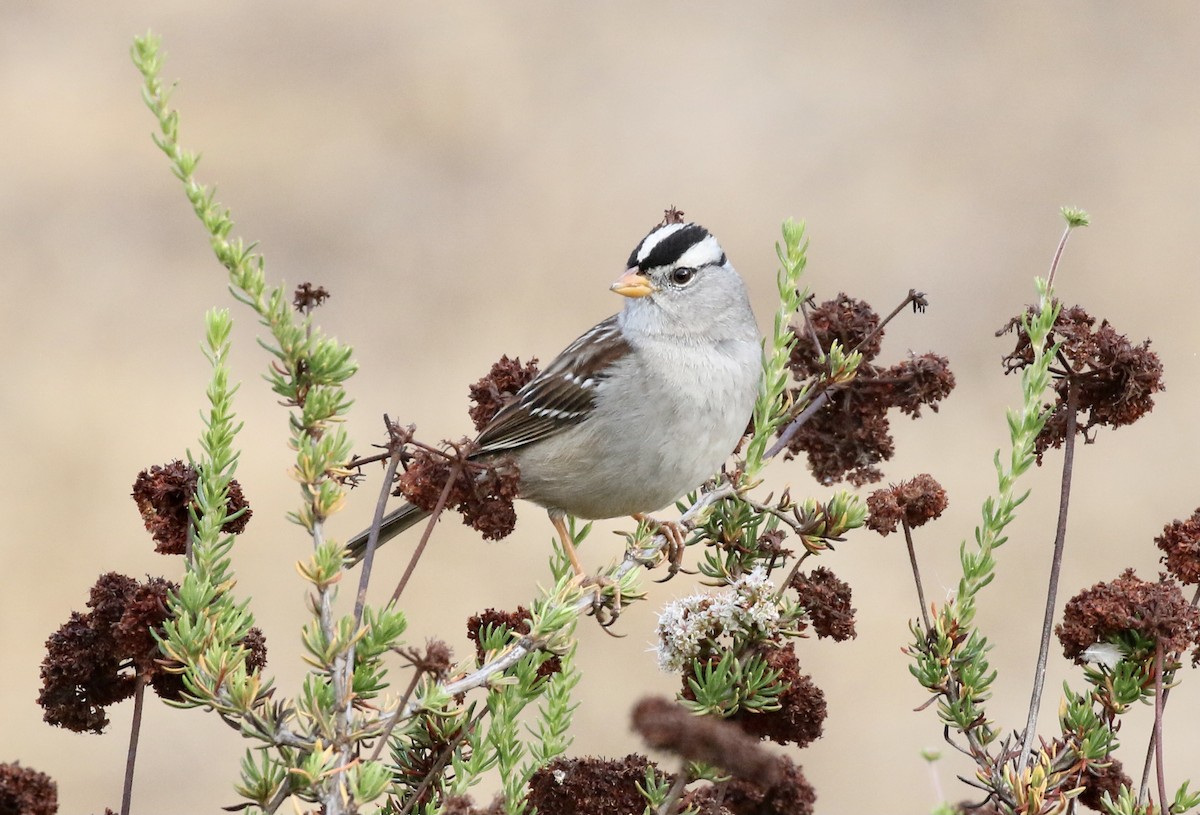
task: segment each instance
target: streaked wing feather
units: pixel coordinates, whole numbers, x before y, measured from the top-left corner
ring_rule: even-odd
[[[574,341],[540,374],[517,393],[513,401],[500,410],[477,438],[477,455],[509,451],[534,443],[583,420],[594,405],[596,389],[607,376],[612,364],[629,353],[631,348],[622,336],[615,315],[598,324]]]

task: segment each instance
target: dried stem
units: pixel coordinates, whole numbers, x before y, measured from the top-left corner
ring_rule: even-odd
[[[1155,754],[1156,776],[1159,798],[1159,812],[1168,812],[1163,751],[1162,729],[1164,693],[1163,681],[1164,659],[1162,642],[1160,638],[1156,643],[1155,662],[1155,711],[1153,729],[1153,737]]]
[[[831,389],[826,389],[817,394],[798,416],[787,426],[774,445],[772,445],[764,455],[764,459],[770,459],[786,448],[788,444],[799,429],[813,417],[831,398]]]
[[[780,583],[778,589],[773,598],[774,602],[778,602],[781,598],[796,576],[802,564],[812,553],[806,549],[796,560],[789,572],[785,580]]]
[[[1157,730],[1153,730],[1148,742],[1139,792],[1139,803],[1144,803],[1148,792],[1150,774],[1155,755],[1155,749],[1158,742],[1156,735]],[[1161,696],[1156,692],[1155,706],[1156,710],[1156,726],[1161,718],[1172,689],[1169,685],[1162,689]],[[1192,606],[1200,606],[1200,585],[1198,585],[1191,601]]]
[[[904,533],[911,566],[916,587],[922,616],[926,632],[931,631],[933,627],[930,619],[922,581],[920,574],[910,527],[906,519],[901,518]]]
[[[1065,539],[1074,460],[1078,397],[1078,384],[1074,375],[1069,375],[1067,401],[1065,407],[1067,411],[1064,447],[1064,458],[1057,525],[1039,651],[1027,720],[1017,770],[1021,771],[1029,760],[1036,735],[1037,722],[1047,667]]]
[[[1074,227],[1069,223],[1061,237],[1052,261],[1050,269],[1048,273],[1046,289],[1048,293],[1052,291],[1054,281],[1054,277],[1066,244]]]
[[[358,591],[355,606],[356,629],[361,623],[375,552],[377,547],[379,534],[386,507],[401,459],[401,450],[392,443],[389,447],[387,470],[381,486],[363,558]]]
[[[420,540],[407,566],[390,599],[389,604],[394,606],[403,592],[431,536],[433,530],[446,506],[452,488],[463,468],[463,459],[460,455],[451,466],[448,479],[439,497]]]
[[[900,313],[908,304],[915,304],[915,311],[923,311],[927,304],[924,293],[910,289],[905,298],[885,317],[880,321],[878,325],[859,342],[852,351],[858,351],[883,330],[886,325]]]
[[[133,779],[143,711],[144,691],[147,681],[145,674],[139,672],[136,678],[134,705],[123,787],[121,809],[121,815],[129,815],[130,811]]]
[[[378,760],[386,743],[399,720],[398,717],[393,716],[388,718],[387,724],[370,756],[370,761]],[[423,673],[418,667],[414,672],[409,684],[399,702],[399,709],[404,710]]]
[[[449,761],[454,751],[481,719],[485,712],[485,708],[464,724],[462,728],[447,745],[418,787],[413,793],[398,815],[408,815]]]

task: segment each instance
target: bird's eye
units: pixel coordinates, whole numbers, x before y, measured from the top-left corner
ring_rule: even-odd
[[[679,285],[684,285],[690,282],[696,274],[696,269],[689,267],[680,267],[672,270],[670,277],[673,283]]]

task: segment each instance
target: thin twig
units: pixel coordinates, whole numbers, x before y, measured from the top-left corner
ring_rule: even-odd
[[[1071,375],[1068,379],[1067,409],[1064,449],[1064,458],[1057,525],[1039,651],[1027,720],[1017,770],[1021,771],[1029,760],[1036,735],[1037,720],[1045,681],[1065,539],[1074,460],[1078,397],[1078,386],[1076,378]]]
[[[851,351],[858,351],[883,330],[886,325],[893,319],[907,306],[911,303],[919,304],[915,310],[923,312],[927,304],[924,293],[910,289],[906,297],[863,338]]]
[[[817,413],[831,398],[832,388],[827,388],[816,395],[800,414],[794,419],[780,435],[776,443],[772,445],[764,455],[764,460],[772,458],[785,448],[799,429]]]
[[[381,527],[387,504],[401,459],[400,449],[393,449],[389,455],[386,473],[382,483],[362,562],[362,567],[355,607],[355,629],[361,624],[372,567]]]
[[[435,505],[425,529],[409,562],[389,601],[389,605],[394,606],[403,592],[430,538],[434,528],[446,506],[452,488],[463,468],[463,457],[458,457],[450,469],[448,479]]]
[[[928,607],[925,597],[922,580],[920,574],[910,527],[906,519],[902,518],[902,524],[914,579],[926,632],[932,631],[933,627],[929,616]]]
[[[1055,253],[1053,257],[1050,269],[1048,273],[1046,289],[1048,296],[1053,288],[1054,277],[1066,244],[1074,227],[1068,224],[1061,237]]]
[[[1148,793],[1149,779],[1155,753],[1156,739],[1153,731],[1148,742],[1139,792],[1139,804],[1144,804]],[[1161,702],[1163,712],[1171,693],[1172,685],[1162,689]],[[1200,585],[1198,585],[1191,601],[1193,607],[1200,606]],[[1156,700],[1156,716],[1158,715],[1157,710],[1157,697]]]
[[[353,456],[346,466],[348,468],[360,468],[366,465],[379,461],[386,461],[391,455],[390,451],[383,452],[364,457]],[[385,422],[387,417],[385,415]]]
[[[378,760],[385,745],[399,720],[399,718],[394,716],[389,718],[386,726],[370,756],[369,761]],[[399,702],[399,709],[405,709],[423,673],[418,667],[414,672],[409,684]]]
[[[275,796],[268,802],[263,811],[268,815],[273,815],[287,798],[291,796],[291,788],[289,783],[285,780],[281,785]]]
[[[1155,747],[1156,778],[1159,796],[1159,812],[1167,812],[1167,798],[1163,752],[1162,726],[1163,722],[1163,681],[1164,659],[1162,642],[1159,638],[1156,643],[1155,662],[1155,713],[1153,729],[1153,736]]]
[[[139,672],[136,679],[133,710],[121,804],[121,815],[129,815],[130,810],[134,771],[143,712],[144,696],[144,691],[147,681],[144,673]]]
[[[439,775],[452,756],[453,752],[469,733],[471,729],[479,722],[486,711],[485,707],[467,722],[450,742],[439,756],[437,762],[430,768],[422,782],[414,792],[398,815],[407,815],[433,783],[434,778]]]
[[[780,583],[777,591],[773,598],[773,602],[778,602],[782,597],[787,588],[789,587],[796,576],[802,564],[812,553],[806,549],[797,559],[787,576],[785,580]]]

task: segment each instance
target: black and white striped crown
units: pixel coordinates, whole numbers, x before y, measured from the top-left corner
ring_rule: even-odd
[[[666,223],[656,227],[635,248],[628,259],[627,268],[637,268],[644,272],[652,269],[675,265],[697,268],[709,265],[719,265],[725,263],[725,254],[716,240],[704,227],[694,223]]]

